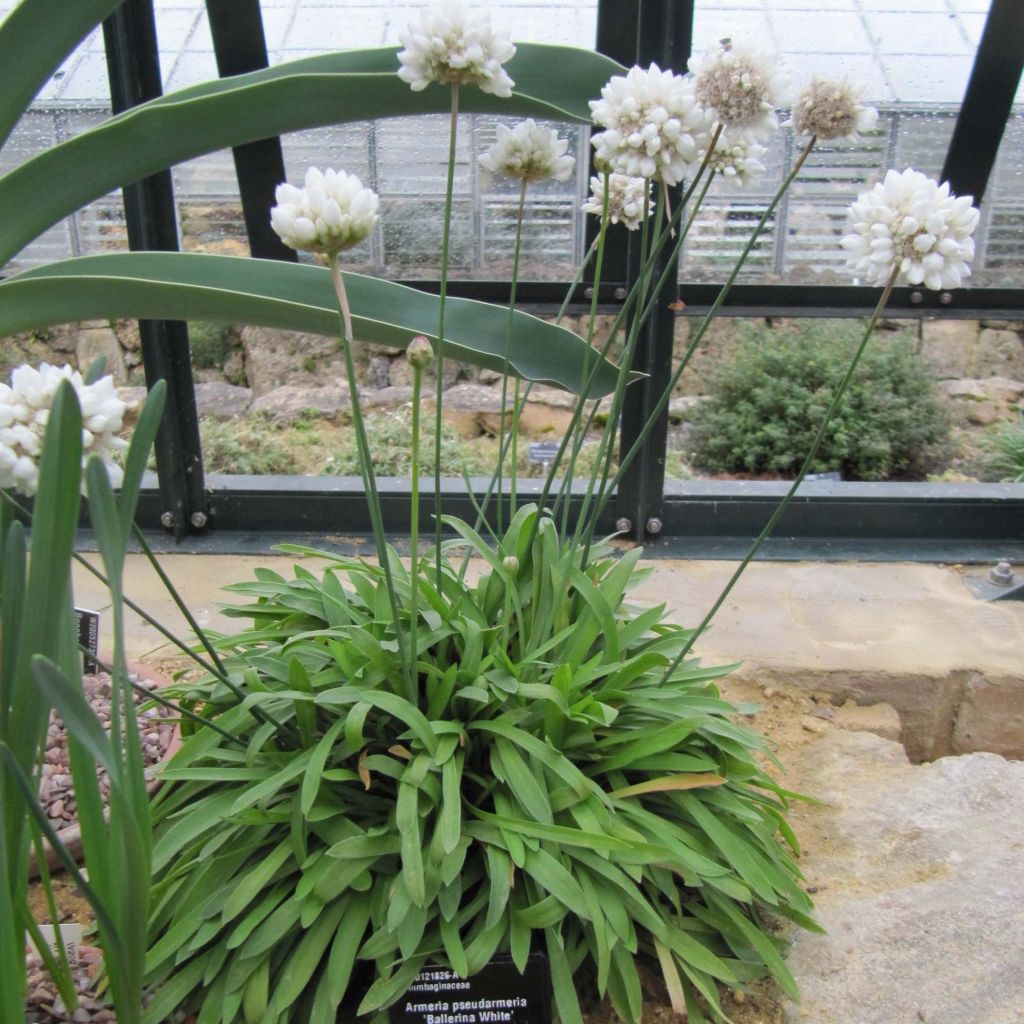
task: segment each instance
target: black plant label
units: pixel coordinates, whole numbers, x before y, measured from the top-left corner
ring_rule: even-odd
[[[510,956],[495,957],[475,975],[464,979],[446,966],[425,965],[404,996],[390,1008],[390,1024],[551,1024],[550,999],[550,974],[546,957],[534,953],[527,960],[525,972],[521,974]]]
[[[98,655],[99,639],[99,626],[100,616],[98,612],[75,608],[75,613],[78,636],[78,643],[83,652],[83,672],[87,674],[99,672],[99,665],[95,659]]]

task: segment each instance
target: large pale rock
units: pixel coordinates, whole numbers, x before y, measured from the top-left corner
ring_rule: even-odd
[[[242,416],[247,413],[252,402],[252,389],[218,382],[196,383],[195,388],[196,401],[199,414],[203,417],[224,420]]]
[[[797,933],[787,961],[802,991],[802,1004],[783,1007],[785,1024],[1012,1024],[1024,1006],[1024,917],[1019,899],[1024,883],[1024,765],[988,753],[946,758],[927,765],[911,766],[900,746],[870,734],[832,729],[813,743],[805,754],[804,777],[813,781],[813,795],[828,804],[813,815],[818,836],[801,863],[809,884],[816,889],[817,919],[828,934]]]
[[[112,376],[115,384],[119,385],[127,383],[127,371],[120,342],[115,332],[106,326],[84,329],[79,332],[76,348],[76,356],[77,364],[83,375],[97,358],[106,359],[106,373]]]
[[[941,382],[941,388],[957,410],[968,422],[980,425],[986,425],[1016,417],[1019,404],[1024,395],[1024,378],[1017,380],[996,376],[984,378],[950,380]]]
[[[981,330],[968,367],[968,375],[981,377],[985,375],[998,376],[1024,381],[1024,341],[1016,331],[1000,329],[987,328]]]
[[[251,405],[252,412],[264,413],[279,424],[292,424],[302,416],[313,415],[333,420],[350,405],[347,388],[342,385],[327,387],[309,387],[284,385],[256,398]]]
[[[957,754],[982,750],[991,751],[1007,757],[1024,758],[1024,677],[992,679],[975,673],[967,682],[954,726],[952,741],[952,748]]]
[[[962,320],[924,320],[921,326],[921,355],[930,365],[937,378],[946,379],[974,376],[968,369],[980,328],[976,321]]]
[[[245,326],[240,333],[244,356],[246,378],[256,397],[260,398],[276,388],[286,385],[311,388],[322,387],[329,382],[344,382],[345,372],[338,339],[319,335],[284,331],[259,326]]]

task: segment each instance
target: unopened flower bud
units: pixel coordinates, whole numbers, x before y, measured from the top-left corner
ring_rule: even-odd
[[[512,574],[518,573],[520,566],[518,558],[514,555],[504,556],[502,563],[503,569]]]
[[[423,370],[430,366],[433,359],[433,349],[426,336],[418,335],[411,340],[406,350],[406,358],[408,362],[414,369]]]

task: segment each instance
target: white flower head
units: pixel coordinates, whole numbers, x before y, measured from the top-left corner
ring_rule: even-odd
[[[111,484],[119,487],[124,475],[114,460],[114,453],[128,445],[117,433],[122,429],[125,404],[118,398],[111,376],[106,376],[92,384],[86,384],[81,374],[68,366],[58,367],[43,363],[37,369],[23,364],[12,372],[10,386],[0,383],[0,489],[11,488],[27,496],[33,495],[38,487],[39,467],[50,410],[59,387],[64,380],[70,381],[76,392],[82,415],[83,469],[88,458],[97,454],[105,464]]]
[[[278,185],[275,195],[278,204],[271,211],[271,225],[285,244],[293,249],[332,254],[353,247],[368,236],[376,224],[379,199],[375,192],[363,186],[359,178],[341,171],[328,170],[323,172],[311,167],[305,175],[305,185],[302,189],[286,184]]]
[[[953,197],[948,182],[941,185],[919,172],[908,169],[902,172],[888,171],[883,181],[860,195],[850,208],[848,232],[841,243],[848,255],[847,268],[858,278],[870,285],[880,286],[886,284],[894,268],[898,270],[897,282],[937,290],[958,287],[971,272],[970,263],[974,255],[973,234],[980,216],[971,196]]]
[[[820,142],[838,139],[856,140],[859,135],[873,130],[878,123],[878,110],[860,103],[862,87],[854,85],[845,79],[832,80],[822,79],[815,76],[794,101],[791,118],[783,124],[800,135],[815,136]]]
[[[648,215],[653,209],[653,201],[650,196],[650,188],[647,179],[612,173],[608,181],[608,219],[611,224],[621,223],[629,230],[635,230],[641,226],[644,216],[645,199]],[[582,207],[583,212],[601,217],[604,212],[604,200],[606,175],[600,174],[590,178],[591,195]]]
[[[568,140],[559,138],[556,131],[537,125],[533,119],[527,119],[511,129],[501,123],[497,127],[497,140],[479,159],[480,164],[490,172],[528,181],[535,182],[551,178],[560,181],[568,180],[576,160],[567,154]]]
[[[708,164],[710,170],[717,173],[728,183],[738,188],[751,184],[766,169],[762,159],[766,151],[764,146],[749,140],[741,134],[734,136],[728,132],[723,132],[720,136],[714,150],[709,159]]]
[[[744,134],[753,140],[768,135],[778,127],[776,108],[789,102],[790,94],[790,76],[773,54],[759,50],[748,43],[724,39],[701,57],[691,58],[688,69],[693,73],[696,97],[733,135]]]
[[[470,11],[461,3],[449,0],[439,7],[421,13],[418,21],[398,35],[403,48],[398,55],[401,66],[397,75],[415,91],[422,91],[431,81],[446,84],[475,84],[483,91],[504,98],[510,97],[514,83],[502,66],[517,52],[506,31],[494,30],[487,11]]]
[[[606,129],[591,137],[599,166],[627,176],[659,180],[668,185],[678,184],[700,157],[710,140],[711,119],[696,98],[692,81],[652,64],[647,71],[635,66],[624,76],[614,76],[602,90],[602,99],[589,102],[596,126]]]

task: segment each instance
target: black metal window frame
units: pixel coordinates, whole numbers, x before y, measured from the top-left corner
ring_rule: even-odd
[[[141,324],[146,381],[168,380],[168,413],[157,443],[158,485],[145,492],[140,510],[145,527],[163,531],[178,544],[206,549],[262,547],[286,535],[361,535],[368,532],[368,516],[358,478],[204,477],[185,324],[148,321]],[[768,557],[959,559],[1024,558],[1024,488],[1011,485],[872,485],[807,483],[764,552]],[[780,485],[695,482],[665,484],[667,413],[632,467],[602,527],[623,530],[653,547],[679,556],[732,557],[758,532],[782,493]],[[1024,65],[1024,29],[1018,0],[993,0],[942,171],[956,193],[983,198]],[[596,49],[622,62],[684,69],[691,50],[696,0],[599,0]],[[128,0],[103,24],[114,112],[161,94],[159,59],[152,0]],[[850,286],[736,285],[721,315],[850,317],[869,314],[878,291]],[[260,258],[295,259],[270,230],[266,214],[285,169],[280,139],[269,139],[233,150],[251,254]],[[259,0],[206,0],[219,74],[227,76],[268,66]],[[892,317],[980,317],[1017,320],[1024,309],[1024,289],[980,288],[947,293],[902,287],[894,292],[887,311]],[[649,376],[630,389],[621,429],[621,443],[628,447],[669,378],[675,313],[667,307],[678,294],[671,285],[643,333],[635,364]],[[178,245],[171,174],[166,172],[124,189],[130,248],[173,249]],[[603,310],[616,310],[637,255],[622,238],[608,248],[598,300]],[[408,530],[408,480],[382,483],[388,529],[397,534]],[[517,301],[531,310],[549,309],[563,300],[566,284],[520,282]],[[501,303],[509,298],[507,281],[453,281],[450,293]],[[688,315],[700,315],[718,295],[716,285],[681,284]],[[446,506],[456,513],[472,514],[460,480],[446,487]],[[572,299],[581,311],[588,307],[593,285],[583,280]],[[436,291],[437,281],[410,281],[413,286]],[[524,480],[520,492],[527,498],[532,488]]]

